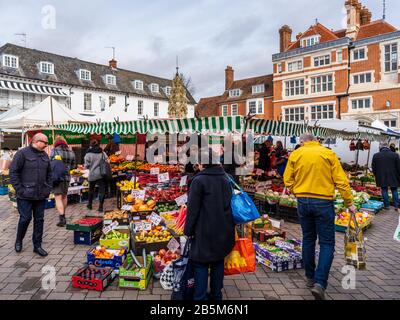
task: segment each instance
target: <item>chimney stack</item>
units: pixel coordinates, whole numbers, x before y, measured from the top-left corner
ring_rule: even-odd
[[[281,53],[286,51],[288,48],[291,42],[292,34],[292,30],[288,25],[284,25],[279,31],[280,37],[280,51]]]
[[[360,17],[361,15],[361,23],[360,21],[361,26],[364,25],[368,24],[370,23],[372,18],[372,14],[368,8],[364,6],[361,10]]]
[[[345,6],[347,11],[347,27],[346,36],[354,40],[356,37],[360,28],[361,24],[361,15],[362,7],[361,3],[357,0],[348,0],[345,2]]]
[[[109,61],[109,67],[113,69],[117,69],[117,61],[114,59],[113,59]]]
[[[233,85],[234,79],[234,71],[232,67],[231,66],[227,66],[227,68],[225,70],[225,90],[227,90]]]

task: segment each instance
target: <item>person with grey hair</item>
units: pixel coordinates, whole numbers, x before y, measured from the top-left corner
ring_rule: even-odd
[[[393,199],[393,204],[396,211],[398,211],[399,207],[399,203],[398,188],[400,185],[400,158],[398,154],[392,151],[389,147],[388,143],[380,143],[380,152],[375,154],[372,161],[372,170],[376,181],[376,185],[381,188],[382,196],[384,200],[384,209],[388,210],[390,207],[389,196],[388,192],[390,187],[392,193]]]
[[[22,251],[23,240],[33,216],[34,221],[32,238],[34,247],[33,251],[42,257],[47,256],[47,252],[42,247],[42,242],[44,222],[45,199],[48,198],[52,188],[52,175],[51,171],[50,160],[45,150],[48,145],[48,138],[43,133],[39,133],[33,136],[31,145],[20,150],[15,155],[10,168],[10,181],[16,192],[17,198],[17,206],[20,216],[19,220],[15,245],[15,251],[19,253]]]
[[[285,186],[297,197],[298,205],[298,210],[303,236],[302,252],[307,282],[306,286],[310,288],[312,293],[317,300],[325,300],[325,291],[327,287],[330,269],[333,261],[335,248],[335,209],[334,204],[335,188],[337,188],[350,211],[354,213],[356,209],[352,203],[353,199],[348,179],[335,153],[321,145],[311,133],[305,133],[300,138],[301,147],[291,153],[284,175]],[[316,266],[315,257],[316,241],[318,237],[320,250],[318,266]]]

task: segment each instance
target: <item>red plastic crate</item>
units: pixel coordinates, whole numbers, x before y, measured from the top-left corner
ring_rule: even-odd
[[[98,268],[90,266],[82,268],[76,273],[72,277],[72,286],[75,288],[85,289],[99,291],[104,291],[113,280],[115,276],[112,268]],[[98,279],[94,278],[88,279],[83,277],[83,273],[85,273],[88,269],[98,273],[103,272],[104,274]]]

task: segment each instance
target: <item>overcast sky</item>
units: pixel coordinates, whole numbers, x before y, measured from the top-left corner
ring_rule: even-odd
[[[74,57],[106,65],[113,52],[106,46],[115,46],[119,67],[162,77],[170,78],[174,75],[176,55],[179,56],[181,71],[192,78],[196,89],[195,98],[221,94],[224,89],[224,70],[227,65],[232,65],[235,70],[235,79],[270,74],[272,69],[271,56],[279,51],[278,30],[285,23],[292,27],[294,36],[298,33],[306,30],[317,19],[328,28],[341,29],[345,20],[344,0],[171,0],[84,0],[60,0],[56,1],[28,0],[18,1],[0,0],[0,46],[7,42],[23,44],[22,38],[13,34],[24,32],[28,34],[27,41],[28,47]],[[400,28],[400,0],[387,0],[387,21]],[[362,0],[363,4],[368,6],[372,11],[374,20],[382,17],[382,0]],[[52,5],[55,9],[55,26],[47,8],[42,12],[42,8],[47,5]]]

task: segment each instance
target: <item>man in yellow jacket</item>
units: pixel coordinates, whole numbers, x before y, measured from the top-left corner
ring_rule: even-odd
[[[352,204],[352,194],[348,180],[336,154],[332,151],[322,146],[311,133],[300,136],[301,147],[290,155],[284,175],[284,181],[287,188],[298,198],[298,212],[303,234],[303,259],[307,280],[307,285],[316,299],[324,300],[331,266],[334,257],[335,245],[335,216],[334,201],[335,187],[338,189],[347,206],[352,212],[356,210]],[[315,251],[317,236],[319,240],[320,248],[319,260],[317,268],[315,262]]]

